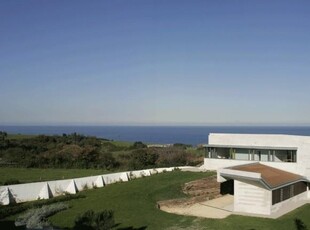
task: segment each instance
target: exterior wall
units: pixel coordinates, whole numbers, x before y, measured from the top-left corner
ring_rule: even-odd
[[[296,208],[303,204],[308,198],[308,191],[304,192],[291,198],[281,202],[274,205],[272,205],[271,210],[271,214],[280,212],[284,210],[291,210]]]
[[[231,145],[258,146],[289,147],[298,148],[296,155],[297,159],[297,163],[287,162],[270,162],[260,161],[260,163],[266,165],[284,170],[302,175],[310,179],[310,136],[279,135],[259,134],[209,134],[209,144],[220,145]],[[210,170],[216,170],[220,168],[234,166],[239,164],[256,163],[257,161],[238,160],[216,159],[211,159],[205,158],[204,163],[205,169]]]
[[[271,192],[266,189],[253,185],[239,181],[235,180],[234,183],[234,212],[241,213],[248,213],[264,215],[270,215],[271,213],[271,202],[272,196]]]

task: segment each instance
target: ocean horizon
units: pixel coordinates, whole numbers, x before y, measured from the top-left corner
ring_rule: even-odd
[[[39,126],[0,125],[0,131],[5,131],[10,134],[51,135],[58,135],[74,133],[74,132],[89,136],[95,136],[100,138],[104,138],[112,140],[133,142],[137,141],[141,141],[145,143],[151,143],[166,144],[181,143],[193,145],[208,143],[208,137],[209,133],[230,133],[253,134],[284,134],[310,136],[310,126],[85,126],[67,126],[63,125],[57,126]]]

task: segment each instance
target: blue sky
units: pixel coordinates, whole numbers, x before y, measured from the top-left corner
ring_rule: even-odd
[[[62,1],[23,1],[1,0],[0,8],[0,124],[263,124],[310,124],[310,1],[181,1],[165,0]]]

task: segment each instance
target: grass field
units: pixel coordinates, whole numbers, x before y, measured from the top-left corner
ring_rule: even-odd
[[[11,140],[14,139],[23,139],[32,138],[36,136],[37,135],[19,134],[8,134],[7,139]]]
[[[300,218],[306,225],[310,226],[310,221],[309,217],[310,211],[310,205],[304,206],[276,220],[233,215],[225,219],[217,220],[182,216],[166,213],[161,211],[156,208],[156,201],[182,197],[186,196],[181,191],[181,186],[186,182],[209,176],[209,173],[172,172],[147,177],[129,182],[112,185],[105,188],[87,191],[83,193],[87,197],[83,199],[68,201],[72,208],[66,211],[59,213],[49,219],[57,226],[71,228],[74,222],[74,218],[80,213],[90,209],[97,211],[107,209],[111,209],[115,211],[116,222],[120,224],[118,228],[129,229],[179,229],[190,227],[195,227],[192,229],[235,229],[239,230],[244,229],[295,229],[294,218]]]
[[[91,176],[109,173],[111,173],[110,171],[97,169],[56,169],[50,168],[46,169],[28,168],[20,168],[0,167],[0,184],[3,184],[5,181],[13,179],[20,181],[20,183],[34,182],[50,180],[67,179],[79,177]]]
[[[90,209],[97,211],[107,209],[111,209],[115,211],[115,218],[118,225],[115,229],[140,230],[145,229],[150,230],[159,229],[157,230],[166,229],[172,230],[183,229],[191,229],[195,230],[202,229],[230,229],[243,230],[257,229],[255,230],[268,229],[295,230],[294,219],[297,218],[301,219],[306,225],[310,226],[310,221],[309,217],[310,211],[310,205],[306,205],[276,220],[232,215],[225,219],[217,220],[182,216],[166,213],[161,211],[156,208],[156,201],[182,197],[186,196],[181,191],[181,186],[186,182],[202,178],[211,175],[211,173],[197,173],[176,171],[169,173],[165,173],[134,180],[129,182],[110,185],[104,188],[85,191],[81,193],[87,197],[85,198],[68,201],[68,203],[71,207],[70,209],[59,213],[51,217],[50,220],[53,224],[62,228],[71,228],[77,215]],[[6,221],[13,220],[13,217],[1,221]]]
[[[172,172],[147,177],[129,182],[112,185],[102,189],[85,191],[86,199],[68,201],[72,208],[68,210],[55,215],[49,219],[56,225],[62,227],[72,227],[76,215],[89,209],[97,211],[107,209],[111,209],[115,211],[116,222],[120,224],[117,228],[130,229],[146,229],[150,230],[155,229],[179,229],[191,227],[188,229],[234,229],[238,230],[245,229],[289,229],[295,229],[294,218],[300,218],[310,227],[310,221],[309,217],[310,211],[310,205],[304,206],[277,220],[232,215],[226,219],[218,220],[181,216],[167,213],[161,211],[156,208],[156,202],[161,200],[184,197],[181,191],[182,184],[189,181],[205,177],[210,175],[210,173]]]

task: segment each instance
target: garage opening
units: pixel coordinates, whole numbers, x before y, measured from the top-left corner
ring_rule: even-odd
[[[220,185],[220,191],[221,195],[225,195],[227,194],[234,195],[234,180],[230,179],[231,180],[228,180],[224,182],[223,181]]]

